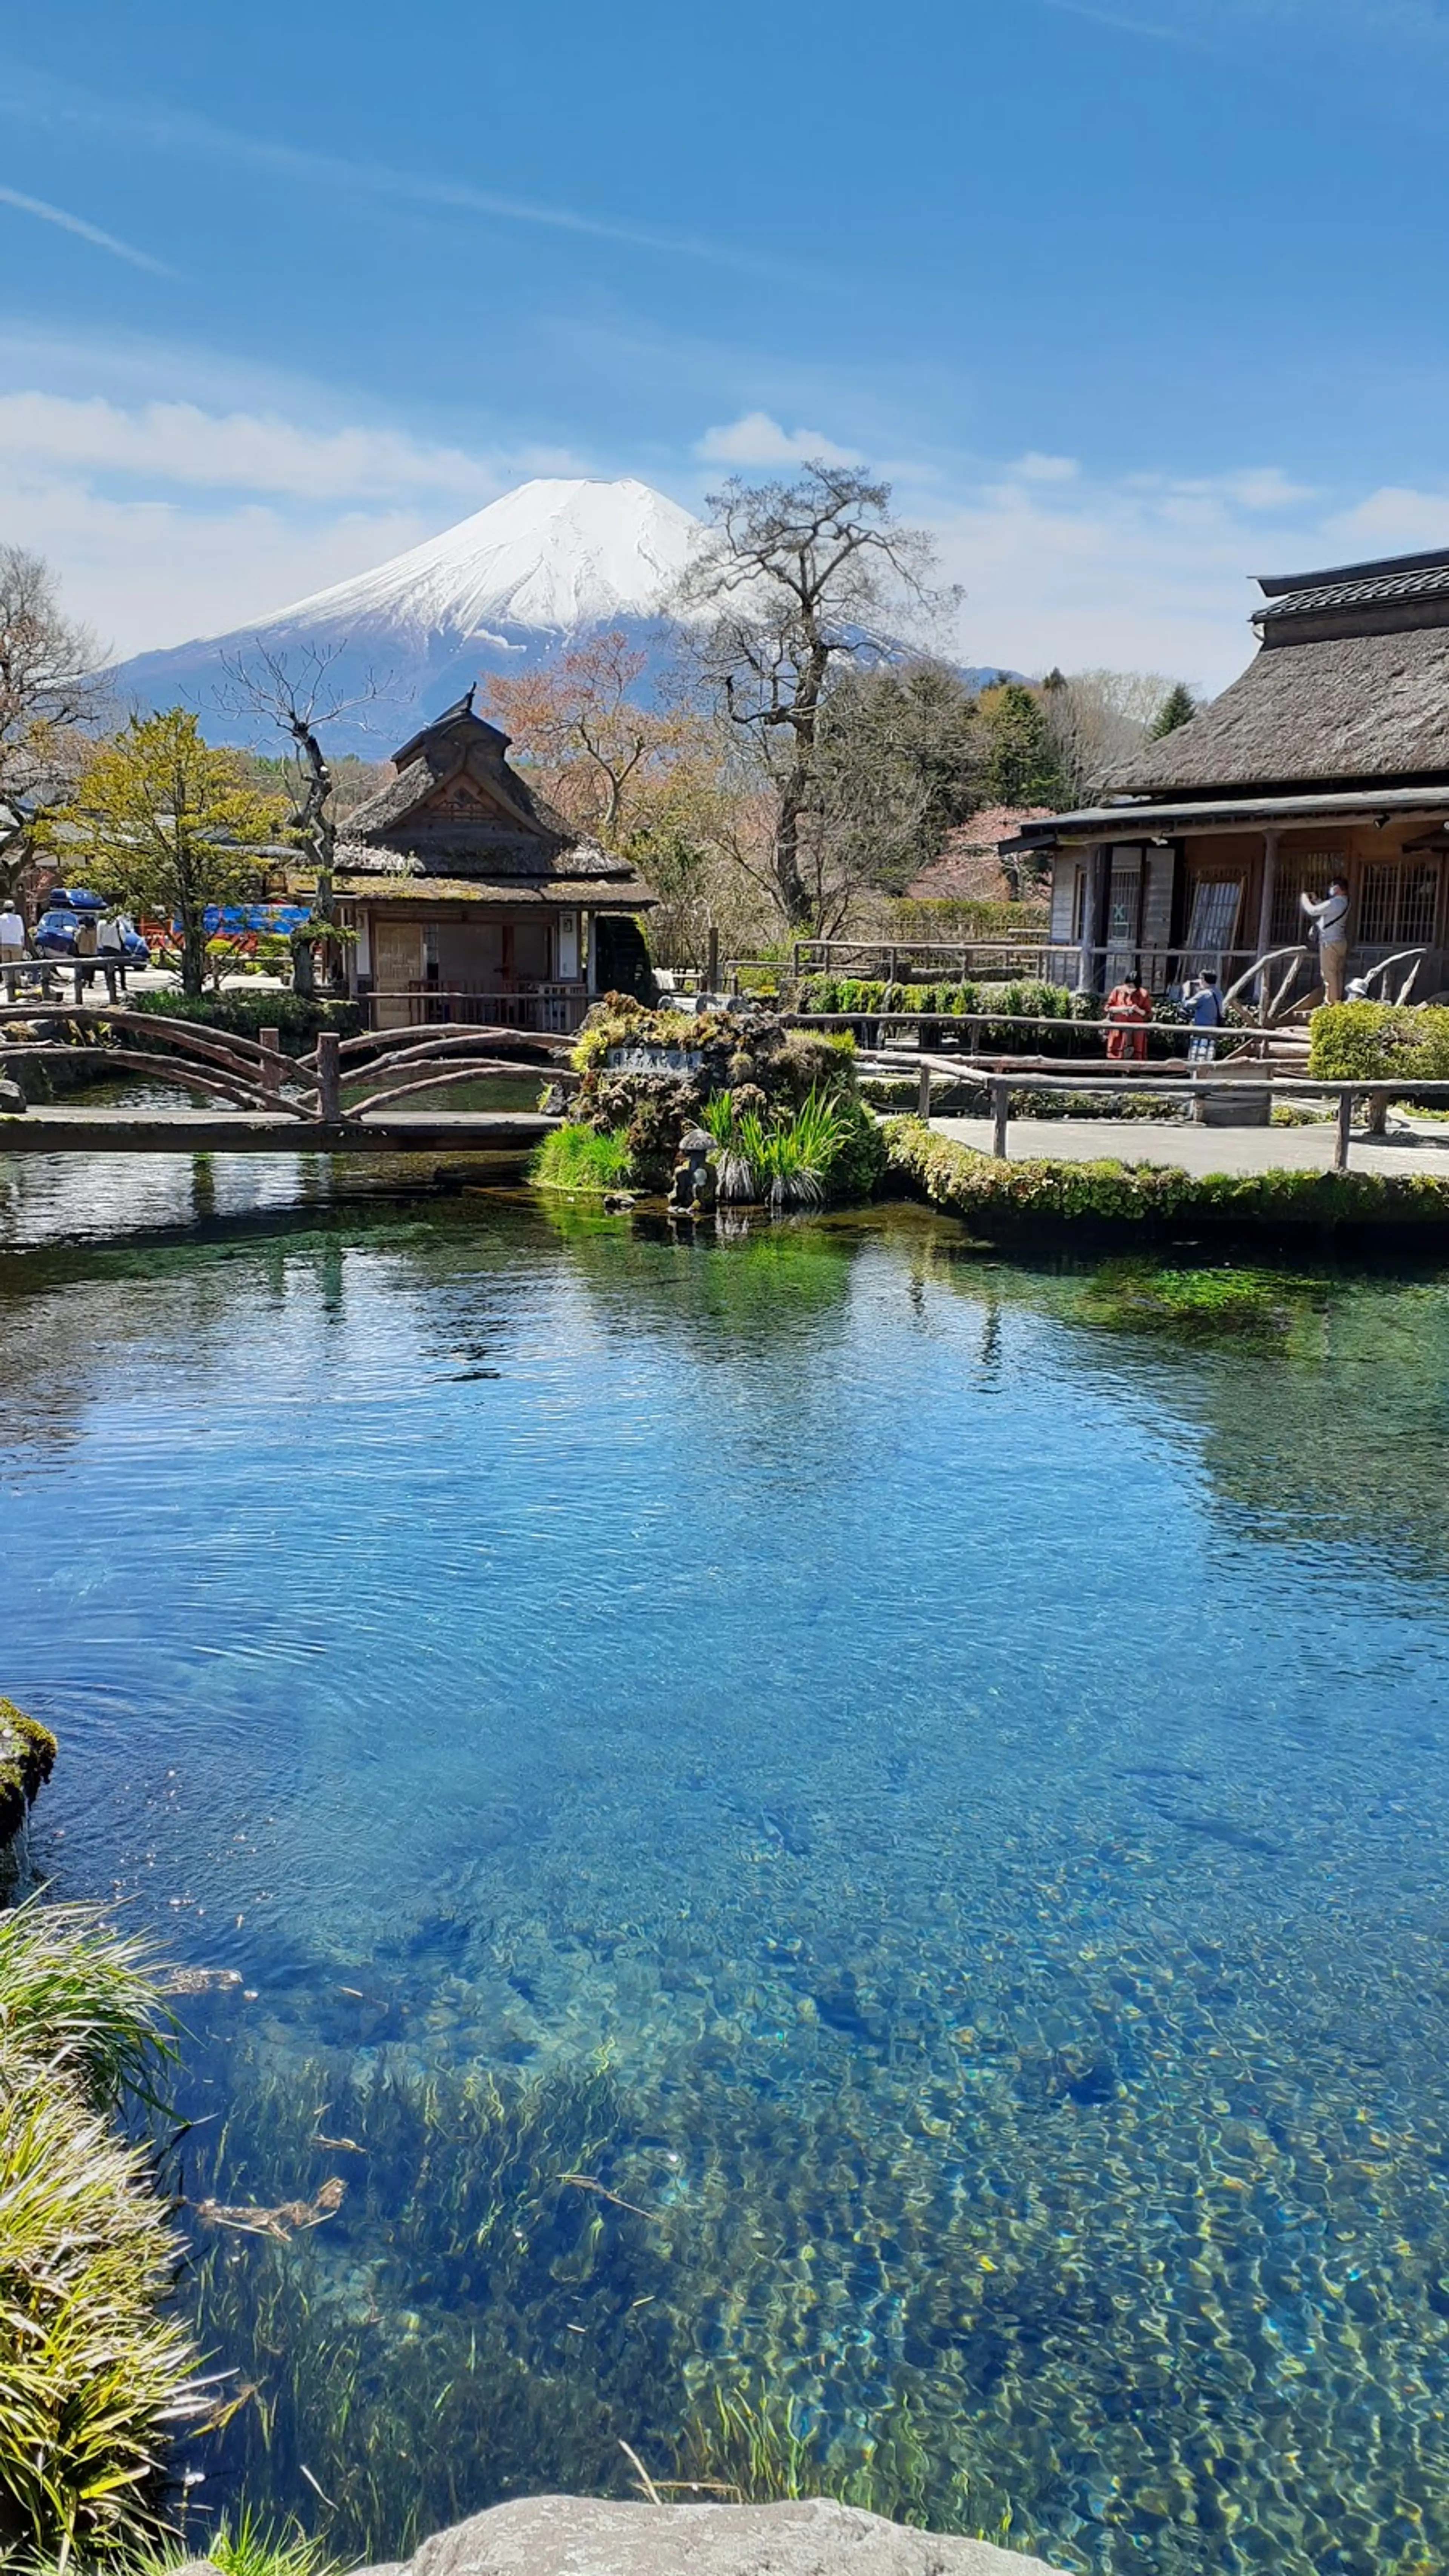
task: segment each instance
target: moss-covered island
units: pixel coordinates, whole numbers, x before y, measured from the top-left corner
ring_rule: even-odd
[[[51,1774],[58,1749],[52,1733],[6,1698],[0,1697],[0,1850],[14,1839],[25,1823],[30,1805]]]
[[[870,1197],[885,1165],[878,1125],[858,1094],[853,1041],[788,1028],[773,1014],[744,1008],[697,1013],[648,1008],[627,996],[610,995],[590,1013],[572,1057],[580,1080],[565,1125],[543,1142],[531,1170],[543,1187],[599,1196],[622,1190],[663,1194],[685,1164],[677,1202],[700,1210],[715,1203],[803,1207]]]

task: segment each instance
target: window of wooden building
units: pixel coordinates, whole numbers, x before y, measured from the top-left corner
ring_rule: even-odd
[[[1362,870],[1352,927],[1355,940],[1364,945],[1397,948],[1431,944],[1435,935],[1442,870],[1436,860],[1377,863]]]
[[[1269,941],[1270,948],[1288,947],[1305,939],[1308,927],[1299,898],[1305,892],[1315,899],[1325,898],[1332,877],[1348,873],[1345,853],[1336,849],[1279,854],[1272,902]]]

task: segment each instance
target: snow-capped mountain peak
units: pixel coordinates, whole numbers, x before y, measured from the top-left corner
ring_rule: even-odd
[[[268,748],[268,727],[238,718],[225,664],[245,661],[259,640],[273,653],[312,648],[328,653],[336,692],[363,702],[328,735],[335,748],[357,749],[375,757],[489,670],[514,671],[548,659],[575,639],[618,625],[646,640],[699,536],[699,523],[683,508],[639,480],[538,479],[529,481],[448,530],[388,561],[232,632],[138,657],[116,670],[117,686],[150,706],[186,705],[198,711],[211,739],[251,739]]]
[[[569,633],[621,616],[635,619],[656,613],[690,556],[699,524],[680,506],[633,477],[614,481],[539,478],[529,481],[448,530],[371,571],[277,612],[257,629],[384,624],[407,634],[468,634],[511,625]]]

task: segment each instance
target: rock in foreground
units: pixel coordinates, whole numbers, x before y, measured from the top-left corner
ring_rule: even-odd
[[[1052,2576],[1045,2562],[968,2538],[931,2535],[822,2498],[754,2506],[706,2505],[657,2506],[552,2496],[509,2502],[422,2542],[404,2576]],[[365,2576],[403,2576],[403,2570],[365,2570]]]

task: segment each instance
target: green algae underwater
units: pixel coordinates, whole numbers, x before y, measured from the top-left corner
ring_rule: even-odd
[[[1449,2547],[1445,2414],[1449,2319],[1449,1921],[1443,1890],[1448,1284],[1430,1268],[1386,1274],[984,1260],[919,1209],[691,1239],[519,1198],[420,1203],[293,1190],[218,1164],[199,1226],[189,1173],[77,1248],[30,1186],[0,1268],[10,1353],[0,1531],[14,1588],[5,1687],[62,1739],[34,1850],[59,1894],[105,1897],[188,1968],[238,1979],[187,1995],[175,2167],[195,2248],[182,2303],[228,2382],[221,2428],[186,2447],[192,2534],[239,2505],[296,2514],[337,2553],[386,2552],[499,2496],[551,2487],[632,2492],[626,2440],[654,2478],[826,2489],[939,2528],[987,2531],[1083,2570],[1430,2569]]]

